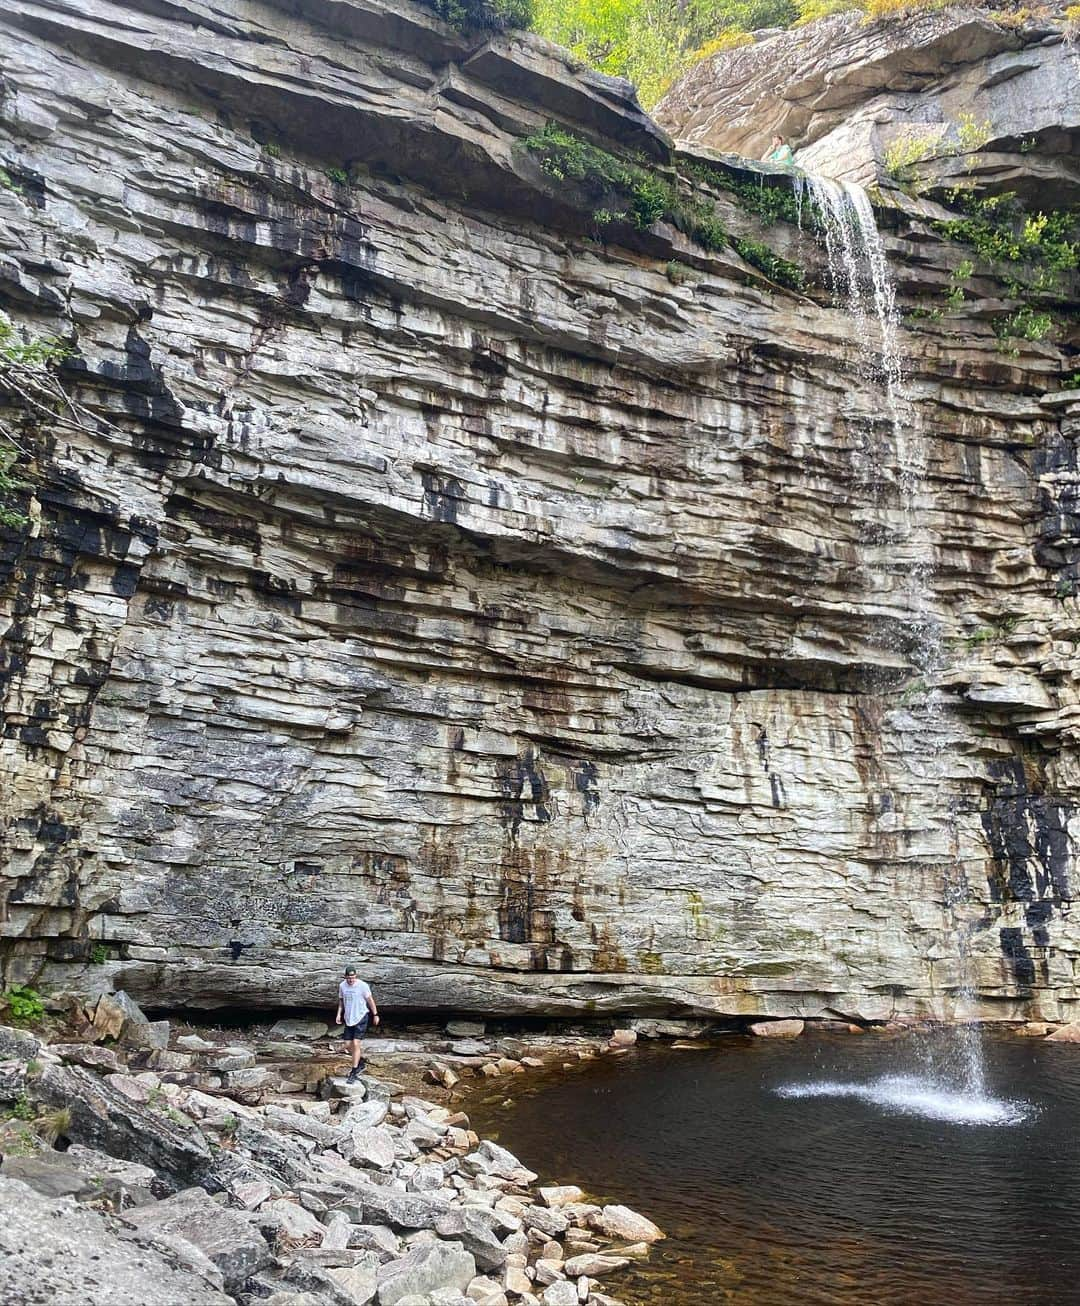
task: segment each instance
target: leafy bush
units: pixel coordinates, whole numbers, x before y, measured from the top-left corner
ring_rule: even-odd
[[[762,243],[748,238],[733,238],[732,245],[745,260],[755,266],[774,282],[796,290],[802,290],[805,286],[805,274],[802,268],[781,256]]]
[[[960,114],[957,126],[957,134],[961,149],[968,153],[978,151],[991,139],[993,132],[992,122],[988,119],[977,121],[971,112],[964,112]]]
[[[553,123],[548,123],[545,128],[525,139],[523,144],[537,159],[542,169],[557,180],[571,179],[579,183],[596,200],[614,195],[624,199],[627,208],[620,210],[596,209],[593,219],[600,224],[622,218],[630,219],[638,229],[646,230],[675,206],[675,195],[672,186],[648,168],[604,151]]]
[[[730,29],[711,39],[690,53],[688,63],[696,63],[728,50],[753,44],[753,38],[749,33]]]
[[[1054,326],[1054,319],[1050,313],[1037,311],[1029,306],[1023,306],[997,323],[996,332],[1001,339],[1011,338],[1019,338],[1031,341],[1039,341],[1049,335]]]
[[[946,8],[956,0],[864,0],[861,7],[865,9],[866,21],[882,18],[887,18],[917,10],[933,10]]]
[[[50,367],[67,356],[69,351],[55,339],[41,339],[21,340],[9,319],[0,314],[0,398],[7,397],[24,407],[41,412],[48,392],[43,390],[42,382]],[[0,421],[0,525],[16,530],[26,524],[26,515],[7,505],[8,498],[26,487],[26,483],[17,477],[13,470],[20,453],[26,453],[11,430]]]
[[[1011,192],[979,200],[967,192],[952,192],[951,201],[967,215],[963,218],[938,221],[933,225],[940,234],[969,246],[980,259],[997,267],[1007,275],[1007,286],[1011,293],[1020,295],[1028,291],[1050,291],[1060,287],[1064,278],[1080,268],[1080,212],[1072,210],[1027,213]]]
[[[798,8],[799,12],[798,25],[804,25],[832,15],[837,13],[854,11],[863,8],[859,0],[798,0]]]
[[[538,159],[541,168],[556,180],[577,181],[592,200],[605,203],[593,211],[593,220],[599,227],[620,220],[629,221],[640,230],[646,230],[662,218],[669,220],[704,249],[718,251],[730,245],[777,283],[800,290],[804,283],[803,271],[759,242],[730,237],[713,202],[692,191],[685,179],[670,183],[642,161],[630,161],[608,153],[551,122],[521,143]],[[614,198],[622,202],[622,208],[612,209],[606,203]],[[769,200],[766,204],[782,207],[780,200]]]
[[[45,1010],[40,994],[32,988],[24,986],[13,986],[2,995],[6,1006],[9,1019],[16,1025],[29,1025],[38,1023],[44,1018]]]

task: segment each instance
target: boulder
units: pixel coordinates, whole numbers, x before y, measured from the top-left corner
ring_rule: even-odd
[[[494,1217],[489,1212],[457,1206],[439,1218],[435,1224],[435,1231],[441,1238],[459,1241],[467,1251],[473,1255],[477,1268],[484,1273],[500,1271],[506,1262],[507,1252],[494,1231]]]
[[[469,1039],[482,1038],[487,1030],[484,1021],[460,1019],[448,1021],[445,1027],[447,1034],[454,1038]]]
[[[207,1173],[214,1161],[203,1134],[187,1120],[184,1124],[149,1105],[132,1100],[111,1083],[111,1075],[104,1080],[82,1068],[69,1065],[46,1065],[33,1083],[33,1098],[48,1109],[68,1109],[71,1118],[64,1134],[72,1141],[152,1167],[163,1184],[170,1189],[189,1183]]]
[[[123,1218],[127,1223],[144,1232],[154,1234],[178,1235],[197,1247],[220,1271],[227,1289],[242,1282],[270,1261],[270,1249],[261,1234],[242,1216],[214,1201],[203,1188],[190,1188],[162,1201],[126,1212]]]
[[[476,1276],[475,1258],[459,1243],[435,1241],[418,1245],[404,1257],[388,1263],[379,1269],[377,1294],[379,1306],[396,1306],[410,1295],[421,1295],[448,1288],[463,1291]]]
[[[27,1031],[14,1027],[0,1025],[0,1061],[12,1060],[22,1062],[35,1058],[41,1049],[41,1042]]]
[[[321,1245],[326,1232],[325,1226],[310,1212],[297,1202],[282,1198],[264,1203],[258,1213],[260,1227],[274,1230],[280,1239],[296,1244],[310,1241],[315,1245]]]
[[[541,1296],[542,1306],[578,1306],[579,1299],[576,1285],[568,1280],[561,1280],[546,1287]]]
[[[400,1255],[401,1245],[400,1239],[387,1226],[350,1223],[348,1247],[352,1248],[372,1250],[380,1254],[384,1260]]]
[[[177,1047],[189,1052],[197,1053],[212,1050],[215,1045],[196,1034],[180,1035],[176,1040]]]
[[[333,1028],[324,1021],[314,1019],[294,1018],[288,1018],[276,1022],[271,1028],[271,1034],[276,1037],[314,1040],[327,1036]]]
[[[354,1128],[348,1131],[352,1141],[354,1163],[386,1171],[393,1165],[395,1158],[395,1134],[388,1128],[380,1126],[369,1128]]]
[[[108,1038],[117,1040],[122,1038],[137,1045],[145,1045],[141,1041],[144,1037],[139,1031],[150,1023],[138,1004],[120,989],[114,994],[103,994],[99,997],[91,1023],[96,1040]]]
[[[567,1231],[569,1223],[567,1216],[560,1210],[539,1206],[531,1206],[524,1212],[523,1221],[527,1229],[534,1229],[550,1238],[556,1237]]]
[[[121,1200],[125,1198],[134,1204],[140,1204],[154,1197],[166,1195],[156,1173],[151,1167],[134,1162],[117,1159],[99,1150],[73,1142],[62,1155],[81,1172],[98,1184],[103,1191]]]
[[[571,1258],[564,1263],[563,1268],[566,1275],[573,1278],[584,1276],[595,1278],[627,1267],[631,1262],[625,1257],[592,1253],[585,1253]]]
[[[539,1194],[544,1204],[551,1208],[560,1208],[572,1203],[581,1203],[584,1199],[584,1193],[580,1188],[574,1185],[563,1185],[561,1186],[543,1187],[539,1188]]]
[[[446,1202],[432,1197],[405,1193],[389,1188],[380,1187],[360,1180],[354,1187],[354,1200],[358,1202],[362,1211],[362,1222],[383,1224],[408,1230],[433,1229],[436,1222],[449,1208]]]
[[[376,1295],[377,1288],[378,1260],[371,1260],[352,1267],[332,1269],[328,1270],[328,1275],[351,1300],[357,1306],[366,1306]]]
[[[1063,1025],[1047,1036],[1046,1041],[1055,1041],[1073,1043],[1080,1043],[1080,1021]]]
[[[346,1110],[339,1118],[342,1127],[352,1130],[367,1128],[374,1128],[382,1124],[388,1115],[389,1105],[387,1101],[382,1099],[373,1099],[368,1101],[350,1102]]]
[[[620,1239],[630,1242],[653,1243],[662,1239],[666,1236],[659,1227],[650,1220],[627,1207],[622,1205],[607,1205],[602,1208],[598,1221],[599,1226],[609,1238]]]
[[[102,1186],[77,1168],[63,1153],[47,1150],[34,1156],[5,1155],[0,1170],[5,1178],[19,1180],[47,1198],[72,1197],[77,1200],[91,1200],[105,1195]]]
[[[471,1172],[491,1175],[525,1184],[535,1182],[537,1175],[527,1169],[511,1152],[488,1140],[483,1140],[474,1152],[463,1158],[462,1165]]]
[[[145,1018],[141,1021],[128,1020],[125,1024],[122,1037],[124,1041],[134,1047],[149,1049],[164,1050],[168,1048],[170,1037],[170,1024],[167,1020],[150,1021]]]
[[[91,1069],[107,1072],[120,1072],[122,1064],[114,1049],[94,1044],[72,1043],[50,1044],[50,1050],[64,1061]]]
[[[750,1033],[756,1037],[777,1038],[792,1038],[800,1036],[804,1032],[805,1022],[800,1019],[778,1019],[776,1020],[756,1022],[749,1026]]]

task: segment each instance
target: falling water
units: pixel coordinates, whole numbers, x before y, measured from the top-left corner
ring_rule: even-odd
[[[905,708],[911,731],[910,763],[932,786],[940,776],[944,729],[943,704],[934,683],[945,662],[942,629],[933,612],[933,558],[930,541],[919,523],[919,504],[925,491],[926,449],[912,405],[906,399],[897,305],[884,247],[867,193],[857,185],[809,175],[796,181],[801,211],[804,184],[820,219],[832,294],[854,319],[860,376],[881,388],[892,450],[870,448],[864,458],[864,479],[874,488],[877,526],[897,521],[896,533],[886,528],[880,581],[899,575],[906,620],[886,622],[884,637],[891,649],[908,657],[926,689],[917,708]],[[969,950],[971,929],[961,918],[971,895],[960,867],[954,864],[943,876],[943,901],[956,941],[960,984],[953,1018],[958,1022],[945,1045],[931,1038],[922,1043],[923,1080],[903,1075],[864,1089],[894,1107],[901,1098],[921,1110],[945,1109],[963,1114],[967,1101],[973,1122],[999,1123],[998,1105],[987,1099],[981,1032],[971,1018],[974,998]],[[816,1087],[822,1092],[855,1092],[857,1086],[825,1084]],[[887,466],[894,458],[897,471],[891,486]]]

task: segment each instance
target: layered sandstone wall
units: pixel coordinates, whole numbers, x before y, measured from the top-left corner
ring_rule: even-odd
[[[0,290],[17,324],[71,344],[61,375],[78,413],[37,427],[29,528],[4,535],[4,929],[9,976],[66,986],[119,984],[150,1005],[294,1006],[323,1001],[343,958],[358,960],[390,1006],[532,1012],[910,1013],[951,1010],[958,977],[956,931],[971,924],[982,1015],[1070,1012],[1080,935],[1070,916],[1077,825],[1075,511],[1080,402],[1058,390],[1063,356],[1046,342],[999,351],[989,282],[977,310],[906,333],[905,435],[899,439],[861,351],[863,327],[829,301],[815,237],[781,225],[763,233],[722,189],[714,197],[731,229],[751,231],[811,269],[808,294],[776,287],[732,250],[706,252],[670,225],[603,238],[579,192],[546,176],[519,142],[549,120],[666,166],[670,147],[619,83],[574,69],[534,38],[464,39],[407,1],[13,0],[5,13],[0,161],[18,187],[0,191]],[[907,303],[941,290],[957,257],[918,214],[888,216],[890,256]],[[928,617],[953,641],[940,714],[910,663]],[[933,562],[927,611],[915,611],[911,576]],[[913,456],[927,468],[913,495],[901,492]]]

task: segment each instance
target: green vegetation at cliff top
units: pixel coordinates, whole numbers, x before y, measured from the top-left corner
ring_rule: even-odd
[[[581,61],[605,73],[630,79],[636,86],[642,103],[650,108],[691,65],[714,54],[749,43],[752,31],[801,25],[838,12],[861,12],[868,22],[914,11],[947,8],[946,0],[420,0],[461,32],[481,32],[511,27],[530,28],[567,49]],[[989,16],[1007,26],[1016,26],[1030,10],[996,12],[988,4]]]

